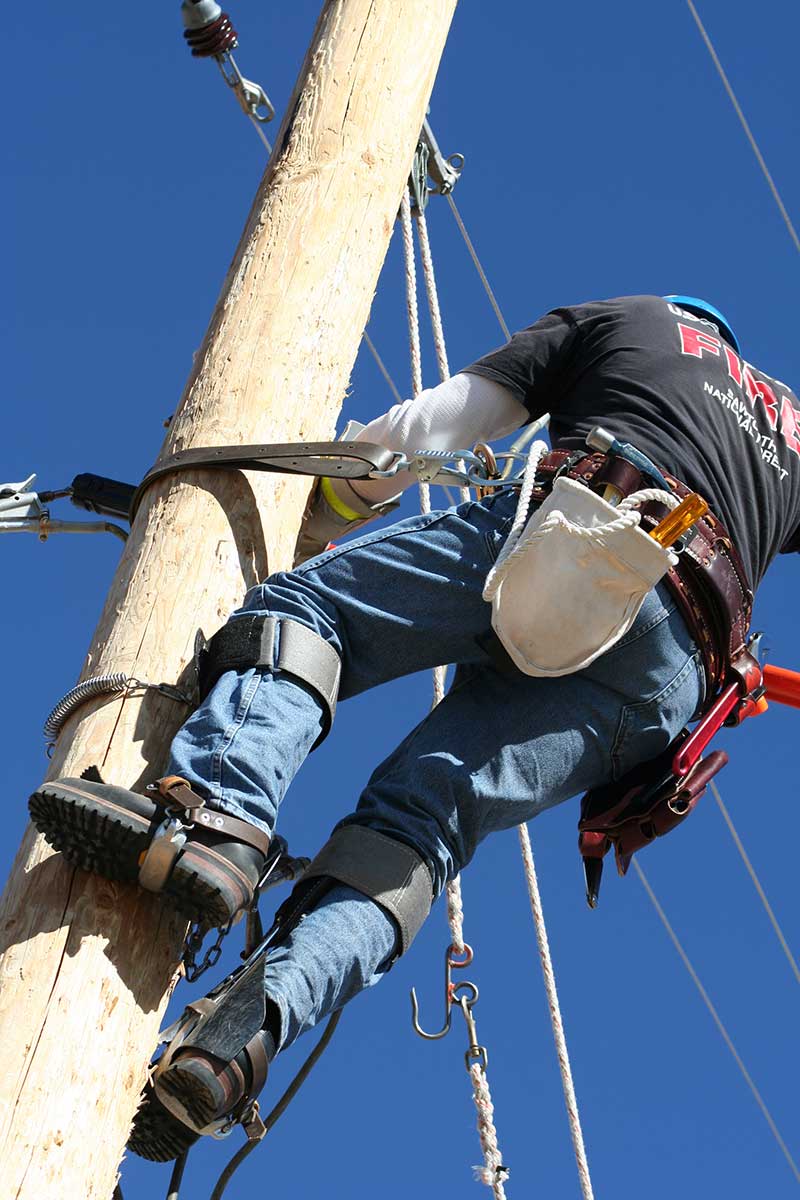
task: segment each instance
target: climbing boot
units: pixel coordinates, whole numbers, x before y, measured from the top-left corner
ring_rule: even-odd
[[[137,1155],[155,1161],[166,1161],[179,1156],[202,1134],[219,1132],[239,1121],[246,1121],[254,1100],[266,1081],[269,1063],[276,1053],[280,1022],[277,1008],[265,998],[264,983],[265,954],[260,953],[205,998],[188,1006],[177,1022],[163,1034],[167,1047],[156,1065],[133,1124],[127,1147]]]
[[[32,821],[51,846],[62,853],[69,863],[112,879],[140,883],[145,889],[163,894],[184,916],[209,928],[223,925],[251,904],[267,861],[269,837],[247,822],[207,807],[204,798],[196,794],[185,780],[171,775],[149,786],[147,796],[88,778],[67,778],[44,783],[30,798],[29,807]]]

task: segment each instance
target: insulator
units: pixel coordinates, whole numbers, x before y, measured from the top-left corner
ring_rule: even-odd
[[[185,27],[184,36],[190,47],[192,55],[196,57],[216,57],[232,50],[237,46],[237,34],[233,27],[229,17],[214,0],[184,0],[181,9]]]

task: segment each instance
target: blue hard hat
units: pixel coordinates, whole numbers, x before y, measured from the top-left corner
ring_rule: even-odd
[[[736,351],[740,353],[739,343],[729,323],[725,317],[715,306],[700,298],[682,295],[669,295],[662,298],[666,301],[687,310],[697,316],[710,318],[719,328],[720,332]]]

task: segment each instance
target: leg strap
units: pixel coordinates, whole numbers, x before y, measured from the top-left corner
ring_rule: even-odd
[[[328,876],[364,894],[385,909],[398,924],[400,935],[400,954],[405,953],[427,917],[432,904],[432,880],[430,871],[423,859],[406,844],[363,826],[349,825],[336,830],[305,872],[303,882],[317,876]]]
[[[199,659],[199,687],[201,699],[205,698],[223,673],[230,670],[242,672],[250,668],[265,668],[286,673],[306,684],[316,693],[322,703],[324,712],[324,728],[314,748],[327,736],[334,718],[341,672],[341,660],[335,649],[314,631],[292,619],[248,615],[233,618],[215,634],[201,652]]]

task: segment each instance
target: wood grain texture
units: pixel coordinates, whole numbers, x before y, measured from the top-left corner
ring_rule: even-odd
[[[370,306],[456,0],[329,0],[324,7],[281,129],[192,373],[162,449],[162,456],[188,446],[322,439],[332,435]],[[163,1011],[176,978],[183,927],[154,897],[68,868],[29,831],[19,851],[0,909],[0,1199],[109,1198]],[[179,681],[191,663],[196,630],[213,633],[252,584],[290,561],[308,491],[308,481],[249,473],[198,471],[159,481],[145,495],[86,658],[82,676],[119,670],[149,681]],[[92,701],[72,717],[59,738],[51,775],[76,775],[92,764],[114,782],[138,788],[161,773],[170,739],[186,714],[180,704],[152,691],[120,701]]]

